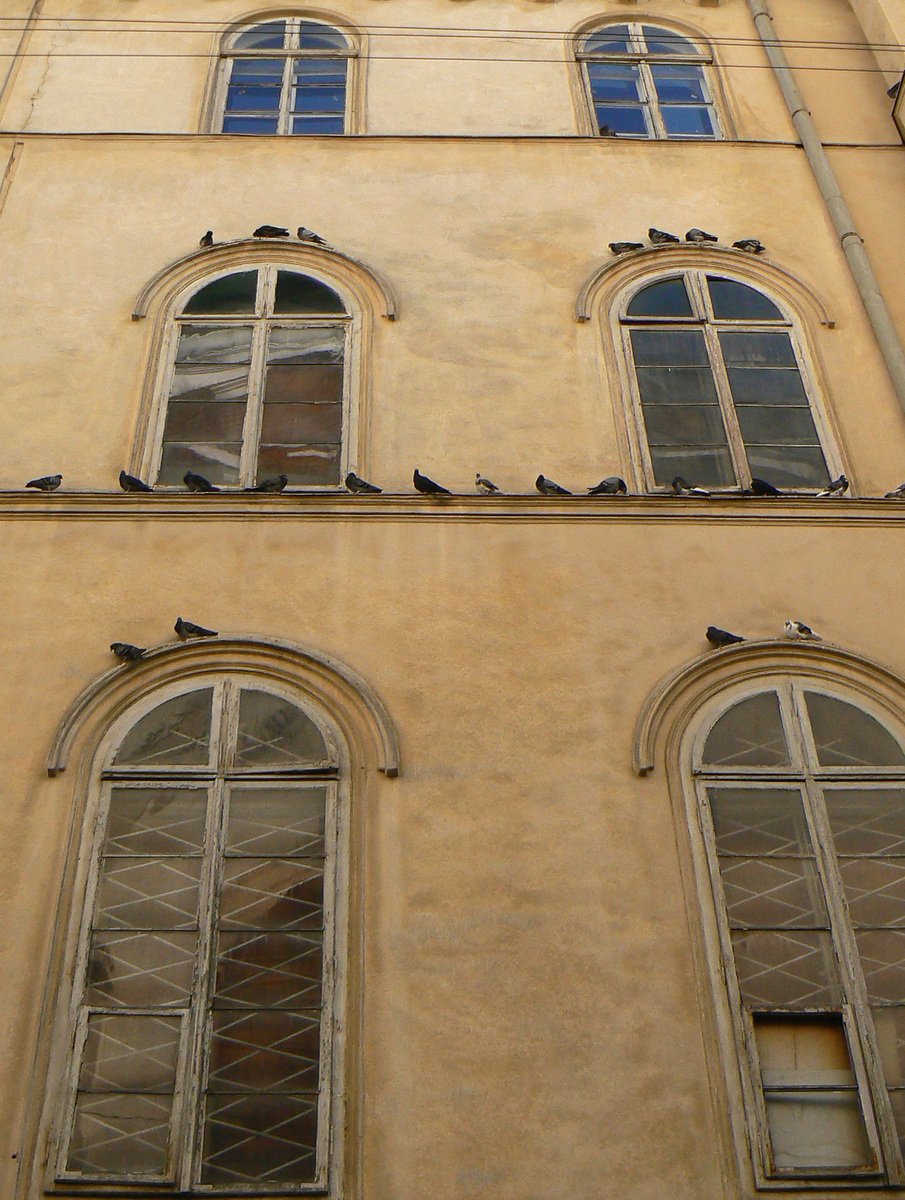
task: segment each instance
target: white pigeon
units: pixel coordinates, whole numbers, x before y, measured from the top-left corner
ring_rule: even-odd
[[[476,488],[480,493],[488,495],[495,493],[499,493],[500,489],[491,481],[476,471],[475,480]]]
[[[822,640],[820,636],[813,631],[810,627],[803,623],[795,620],[787,619],[784,624],[784,629],[785,637],[791,640]]]

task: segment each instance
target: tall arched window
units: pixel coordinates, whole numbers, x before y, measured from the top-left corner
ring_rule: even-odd
[[[99,807],[90,822],[94,844],[74,978],[74,1058],[66,1102],[61,1107],[55,1175],[60,1180],[115,1185],[152,1184],[185,1193],[238,1190],[243,1194],[324,1189],[327,1169],[335,960],[338,752],[332,731],[288,693],[251,679],[214,676],[186,691],[169,688],[122,721],[102,764]]]
[[[752,287],[714,272],[688,270],[646,284],[632,294],[620,311],[624,350],[630,364],[648,486],[666,486],[677,474],[696,484],[719,488],[747,486],[754,475],[783,489],[821,489],[830,478],[825,450],[812,403],[813,390],[794,325],[773,300]]]
[[[588,94],[598,130],[602,135],[659,138],[715,139],[721,136],[709,75],[712,57],[687,37],[664,27],[633,22],[606,25],[582,37],[576,53],[583,66]]]
[[[155,452],[150,474],[160,486],[180,486],[187,469],[201,474],[215,484],[230,487],[251,487],[263,477],[284,473],[294,486],[329,487],[340,485],[345,402],[344,369],[350,319],[340,295],[324,283],[292,270],[268,266],[222,275],[196,289],[182,304],[175,318]]]
[[[302,17],[288,17],[251,26],[229,35],[222,52],[219,110],[222,114],[221,130],[226,133],[251,134],[341,134],[348,129],[348,66],[357,51],[345,34],[332,26]]]
[[[698,814],[712,877],[723,963],[745,1077],[752,1143],[762,1181],[903,1182],[900,1141],[905,1141],[905,754],[902,728],[891,729],[852,698],[806,678],[789,678],[723,706],[699,739],[693,762]]]

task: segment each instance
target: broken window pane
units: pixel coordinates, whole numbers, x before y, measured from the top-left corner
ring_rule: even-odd
[[[712,766],[747,766],[754,765],[771,766],[788,765],[790,761],[780,710],[778,695],[774,692],[764,692],[741,701],[730,708],[717,720],[708,736],[703,750],[702,761]]]
[[[113,1176],[132,1175],[158,1177],[165,1175],[172,1103],[172,1096],[122,1093],[110,1095],[86,1093],[78,1096],[67,1165],[67,1169],[91,1176]]]

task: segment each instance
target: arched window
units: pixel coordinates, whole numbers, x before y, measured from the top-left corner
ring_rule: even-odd
[[[94,844],[74,977],[74,1060],[58,1138],[57,1179],[112,1185],[164,1184],[179,1191],[292,1192],[325,1186],[330,1102],[332,1007],[335,981],[338,750],[332,731],[293,697],[268,683],[219,675],[200,680],[188,691],[169,688],[120,721],[102,765],[98,808],[88,821]]]
[[[774,301],[753,287],[714,272],[688,270],[644,285],[633,293],[620,311],[624,350],[631,367],[641,435],[641,450],[648,486],[665,486],[678,474],[696,484],[720,488],[747,486],[754,475],[784,489],[819,489],[831,478],[811,399],[812,390],[794,325]]]
[[[698,815],[712,877],[723,962],[746,1084],[752,1142],[761,1181],[903,1182],[899,1142],[905,1139],[905,754],[902,729],[891,729],[851,697],[828,690],[823,683],[796,676],[725,705],[699,737],[693,763]]]
[[[311,276],[270,265],[220,276],[196,289],[181,305],[176,315],[151,477],[161,486],[180,486],[187,470],[199,473],[218,486],[251,487],[263,477],[286,473],[291,486],[328,487],[340,485],[344,419],[344,362],[351,318],[336,291]]]
[[[348,67],[356,51],[348,37],[335,27],[302,17],[288,17],[247,27],[229,36],[222,51],[221,92],[222,132],[244,134],[341,134],[348,129]]]
[[[661,26],[633,23],[608,24],[582,37],[576,54],[584,69],[588,93],[597,128],[602,135],[659,138],[715,139],[722,136],[708,76],[712,57],[687,37]]]

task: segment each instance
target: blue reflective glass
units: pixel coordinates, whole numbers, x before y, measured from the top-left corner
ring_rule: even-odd
[[[227,114],[224,119],[222,132],[244,134],[272,134],[277,132],[277,119],[266,117],[253,117],[235,116]]]
[[[284,59],[259,58],[253,59],[242,58],[234,60],[230,79],[232,83],[241,82],[261,83],[267,80],[272,80],[282,78]]]
[[[278,111],[281,92],[281,87],[262,87],[242,85],[229,86],[227,100],[227,108],[230,112],[251,110],[261,112]]]
[[[344,85],[346,78],[347,60],[327,59],[318,59],[293,59],[293,81],[301,83],[315,83],[322,86],[335,85]]]
[[[681,65],[653,65],[651,69],[659,99],[664,102],[687,103],[706,102],[708,98],[705,91],[702,71],[700,67]]]
[[[348,49],[347,39],[339,31],[328,26],[313,22],[302,21],[300,28],[299,44],[302,49],[316,50],[337,49]]]
[[[661,115],[668,135],[673,136],[702,137],[711,138],[715,137],[715,129],[711,112],[707,107],[680,106],[661,106]]]
[[[584,53],[628,53],[632,50],[628,25],[610,25],[601,30],[594,33],[587,38],[584,44]]]
[[[284,46],[286,22],[282,21],[274,21],[262,24],[244,32],[237,37],[233,43],[234,48],[280,48]]]
[[[309,112],[314,113],[343,113],[345,108],[345,88],[305,87],[295,89],[293,111],[297,113]]]
[[[665,54],[698,55],[698,50],[691,41],[672,31],[660,27],[644,25],[642,29],[648,52],[652,54]]]
[[[292,122],[292,134],[296,135],[337,134],[343,134],[343,118],[325,117],[295,117]]]
[[[618,106],[606,106],[596,105],[595,110],[598,126],[602,131],[605,125],[612,133],[642,136],[648,136],[648,131],[642,107]]]
[[[639,70],[636,66],[626,64],[592,63],[587,66],[593,96],[595,103],[608,102],[638,102],[640,94]]]

